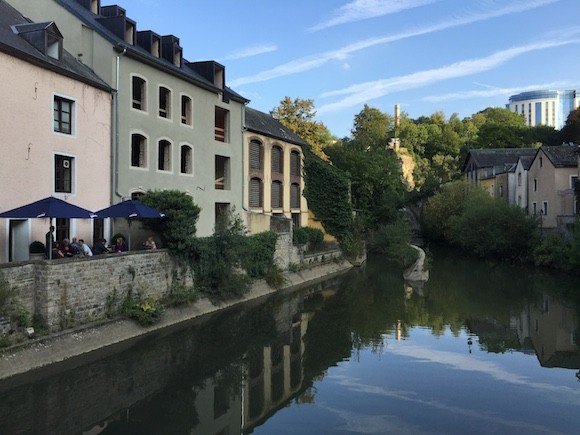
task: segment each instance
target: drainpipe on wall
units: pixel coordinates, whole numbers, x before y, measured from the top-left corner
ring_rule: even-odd
[[[123,196],[118,192],[119,164],[119,106],[120,58],[126,53],[127,49],[121,46],[117,46],[113,48],[119,53],[116,57],[116,68],[114,98],[114,128],[112,140],[113,147],[112,160],[112,169],[113,167],[112,175],[111,198],[111,204],[114,204],[115,199],[118,197],[122,198]]]
[[[246,212],[250,212],[250,210],[246,209],[244,201],[245,189],[245,143],[244,132],[247,131],[245,124],[245,111],[246,105],[244,104],[241,111],[242,138],[242,185],[242,209]]]

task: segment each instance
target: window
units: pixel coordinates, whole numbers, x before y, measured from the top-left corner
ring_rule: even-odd
[[[124,40],[129,44],[134,45],[135,41],[135,28],[133,24],[126,20],[125,25],[125,35]]]
[[[146,111],[146,82],[142,78],[134,76],[132,79],[132,106],[134,109]]]
[[[215,107],[215,140],[222,142],[229,142],[229,133],[228,129],[229,119],[229,111],[226,110],[219,107]]]
[[[192,154],[193,152],[191,146],[187,145],[182,145],[180,152],[180,174],[193,174],[193,159]]]
[[[517,182],[518,186],[521,186],[522,184],[522,176],[521,172],[519,172],[517,178],[518,181]]]
[[[181,100],[181,122],[182,124],[191,126],[192,124],[192,100],[188,96],[182,95]]]
[[[250,170],[263,171],[263,147],[261,143],[255,140],[250,142],[249,156],[249,160]]]
[[[291,185],[290,194],[291,208],[295,209],[296,208],[300,208],[300,187],[298,183],[292,183]]]
[[[282,150],[279,146],[274,146],[273,148],[272,146],[271,165],[271,169],[273,173],[283,174],[283,161]]]
[[[538,187],[537,179],[534,179],[533,188],[534,192],[536,192]]]
[[[171,91],[164,87],[159,87],[159,116],[163,118],[171,118]]]
[[[263,189],[262,180],[258,178],[251,178],[249,186],[249,204],[251,208],[263,207]]]
[[[131,193],[131,200],[140,200],[145,194],[145,193],[140,191],[136,191]]]
[[[292,176],[300,176],[301,170],[300,153],[297,151],[292,151],[290,157],[290,171]]]
[[[536,202],[532,202],[532,211],[534,215],[537,214],[537,204]]]
[[[225,223],[227,218],[229,217],[230,211],[230,204],[228,203],[215,203],[215,220],[216,224]]]
[[[499,187],[499,191],[500,197],[503,197],[503,185],[500,185]]]
[[[132,134],[131,139],[131,166],[136,167],[145,168],[147,164],[147,156],[146,152],[147,148],[147,141],[145,137],[139,134]]]
[[[548,214],[548,203],[547,201],[543,201],[543,205],[542,212],[545,216],[546,215]]]
[[[543,158],[544,157],[540,156],[539,161],[539,166],[542,167],[543,167]]]
[[[158,170],[163,171],[171,171],[171,143],[166,140],[160,140],[158,143]]]
[[[299,213],[292,213],[291,216],[292,221],[294,229],[295,228],[300,228],[301,226],[301,214]]]
[[[520,208],[522,205],[522,199],[521,195],[518,195],[517,203]]]
[[[283,186],[281,182],[279,181],[274,181],[272,182],[271,191],[271,207],[274,208],[282,208],[283,206]]]
[[[55,183],[54,188],[55,192],[60,193],[73,193],[72,179],[73,181],[74,158],[72,157],[60,155],[55,155]]]
[[[229,176],[230,169],[230,159],[231,158],[217,155],[215,157],[215,189],[220,190],[230,190],[230,181],[229,183],[230,175]]]
[[[70,239],[70,219],[66,218],[55,218],[55,224],[56,240],[61,241],[66,238],[66,239]]]
[[[68,135],[72,134],[72,123],[74,102],[70,100],[58,96],[54,96],[54,131],[59,133],[68,134]]]
[[[574,175],[570,176],[570,189],[575,189],[576,184],[578,181],[578,176]]]

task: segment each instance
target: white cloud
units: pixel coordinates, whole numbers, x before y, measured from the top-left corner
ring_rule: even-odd
[[[334,12],[333,17],[308,29],[311,31],[316,31],[343,24],[349,23],[396,13],[436,2],[441,0],[352,0],[351,2],[344,5]]]
[[[267,53],[273,52],[278,50],[277,46],[273,44],[261,44],[248,47],[229,54],[219,60],[225,61],[226,60],[234,60],[251,57]]]
[[[271,69],[256,73],[250,76],[242,77],[231,81],[230,85],[234,87],[249,84],[262,82],[311,70],[321,67],[331,61],[343,61],[352,54],[365,49],[435,32],[511,14],[518,13],[554,3],[561,0],[519,0],[512,4],[486,13],[468,15],[437,24],[381,37],[370,38],[353,43],[340,48],[296,59],[277,66]]]
[[[570,81],[559,81],[547,83],[537,84],[516,87],[506,88],[497,87],[486,85],[480,85],[488,88],[484,90],[478,90],[464,91],[439,95],[425,96],[423,100],[431,102],[440,102],[458,100],[477,98],[488,98],[500,96],[508,96],[522,92],[540,89],[555,89],[567,87],[577,87]]]
[[[580,43],[580,38],[570,39],[566,38],[541,41],[500,51],[485,57],[457,62],[446,66],[391,78],[361,83],[349,86],[345,88],[324,93],[322,97],[346,96],[342,99],[319,107],[318,113],[328,112],[358,105],[394,92],[421,87],[437,82],[454,78],[462,77],[494,69],[514,58],[530,52],[566,45]],[[576,28],[576,33],[580,32],[580,28]]]

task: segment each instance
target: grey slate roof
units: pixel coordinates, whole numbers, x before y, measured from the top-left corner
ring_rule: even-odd
[[[247,107],[246,106],[245,115],[245,128],[248,130],[291,143],[302,146],[308,146],[308,143],[292,131],[284,126],[277,120],[270,115],[260,111]]]
[[[165,59],[156,57],[143,48],[138,45],[132,45],[119,38],[97,20],[99,16],[92,13],[74,0],[54,0],[79,19],[85,24],[111,43],[113,47],[119,47],[127,50],[127,54],[136,57],[149,63],[179,76],[184,79],[191,81],[200,86],[217,93],[221,91],[214,84],[198,73],[186,65],[187,60],[183,59],[181,68],[177,67],[172,63]],[[231,98],[243,104],[250,101],[226,86],[224,90],[229,93]]]
[[[578,155],[580,152],[580,146],[576,145],[561,145],[559,146],[544,146],[541,148],[554,166],[557,167],[578,167]]]
[[[524,169],[525,170],[529,170],[534,159],[534,157],[532,156],[521,156],[520,159],[522,161],[522,165]]]
[[[473,149],[469,151],[462,168],[464,170],[471,157],[477,167],[481,168],[492,167],[503,167],[510,166],[513,164],[517,164],[519,158],[523,156],[529,156],[533,158],[537,152],[537,148],[497,148],[493,149]]]
[[[49,69],[61,74],[91,85],[104,90],[110,91],[110,87],[94,73],[91,69],[84,65],[63,49],[61,59],[55,59],[42,53],[17,33],[15,32],[17,25],[20,30],[29,31],[36,31],[48,28],[53,22],[32,24],[15,9],[3,0],[0,0],[0,51],[4,52],[44,68]]]

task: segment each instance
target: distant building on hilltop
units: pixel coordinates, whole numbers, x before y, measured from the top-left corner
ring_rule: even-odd
[[[561,129],[565,123],[569,113],[580,106],[580,92],[573,90],[554,91],[552,90],[536,90],[513,95],[509,98],[509,102],[506,108],[512,111],[523,115],[528,126],[533,126],[544,125],[553,127],[557,129]]]

